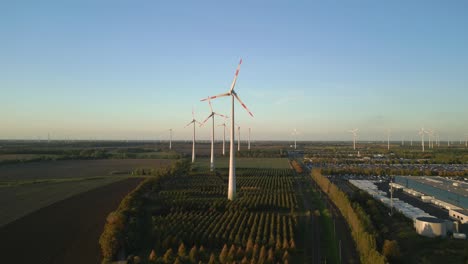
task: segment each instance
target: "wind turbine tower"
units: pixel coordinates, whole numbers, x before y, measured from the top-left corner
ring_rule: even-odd
[[[209,97],[206,99],[202,99],[202,101],[204,100],[208,100],[211,112],[210,115],[199,125],[201,126],[206,123],[206,121],[210,118],[212,118],[212,124],[211,143],[211,150],[210,167],[210,171],[214,171],[215,167],[214,162],[214,119],[215,115],[221,116],[222,117],[227,118],[227,117],[221,114],[214,112],[212,107],[210,98]]]
[[[358,128],[353,129],[348,131],[353,134],[353,150],[357,149],[356,148],[356,140],[357,136]]]
[[[195,128],[197,123],[200,124],[202,124],[196,120],[194,116],[194,111],[192,108],[192,121],[185,126],[186,127],[190,125],[191,124],[193,124],[193,134],[192,143],[193,141],[192,148],[192,163],[196,162],[195,161],[195,140],[196,142],[195,133]]]
[[[253,117],[253,115],[242,101],[234,90],[234,89],[239,72],[242,61],[241,59],[237,68],[230,90],[226,93],[210,97],[210,99],[215,99],[220,97],[231,96],[231,115],[230,138],[230,155],[229,170],[228,193],[228,200],[234,200],[236,196],[236,186],[235,163],[234,144],[235,136],[235,132],[234,130],[235,122],[234,99],[237,99],[244,109]]]
[[[224,121],[224,123],[220,125],[218,125],[223,127],[223,142],[222,155],[225,156],[225,146],[226,130],[226,121]],[[226,117],[225,120],[227,119]]]
[[[421,136],[422,150],[423,153],[425,151],[424,146],[424,134],[428,132],[423,129],[425,128],[421,128],[421,129],[418,134]]]

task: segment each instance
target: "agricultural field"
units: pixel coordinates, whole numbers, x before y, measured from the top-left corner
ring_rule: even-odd
[[[287,158],[250,158],[245,157],[241,158],[236,158],[236,168],[263,168],[282,169],[286,169],[290,168],[289,162]],[[224,169],[229,168],[229,157],[215,157],[215,167],[220,169]],[[209,168],[210,164],[210,158],[201,158],[196,160],[195,167],[202,168]]]
[[[295,177],[291,169],[238,169],[238,195],[235,201],[227,201],[227,175],[223,173],[194,172],[165,178],[158,185],[158,191],[143,196],[138,208],[133,207],[128,220],[129,225],[126,232],[125,248],[127,255],[137,255],[143,259],[154,258],[169,264],[176,260],[208,263],[214,260],[222,263],[232,261],[267,261],[283,263],[290,263],[295,256],[296,249],[297,219],[294,211],[299,209],[297,198],[294,191]]]
[[[100,263],[102,259],[98,243],[99,236],[102,232],[106,216],[111,211],[119,204],[123,197],[138,185],[142,178],[131,178],[112,183],[86,191],[40,209],[0,228],[0,246],[2,254],[1,263],[26,263],[69,264]],[[71,186],[67,186],[67,191],[71,190]],[[0,205],[4,206],[4,200]]]
[[[80,160],[50,161],[10,164],[5,164],[0,166],[0,198],[2,202],[0,205],[0,226],[4,225],[43,207],[47,206],[59,201],[86,191],[128,178],[134,169],[145,168],[157,168],[171,164],[171,160],[137,159],[127,159],[123,160]]]
[[[153,168],[168,165],[173,161],[162,159],[106,159],[104,160],[72,160],[54,161],[32,162],[28,163],[6,164],[0,166],[0,181],[12,181],[53,179],[74,178],[79,178],[103,176],[124,175],[130,175],[133,170],[137,168]]]
[[[125,179],[126,177],[118,176],[116,177],[73,178],[59,179],[36,181],[15,182],[15,184],[5,185],[0,185],[0,198],[2,201],[0,204],[0,227],[6,224],[22,217],[39,209],[47,206],[59,201],[90,190],[102,186]]]

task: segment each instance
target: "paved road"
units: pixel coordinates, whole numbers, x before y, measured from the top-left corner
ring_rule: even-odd
[[[314,215],[308,216],[304,213],[299,215],[300,228],[303,229],[302,239],[301,243],[304,250],[304,254],[303,263],[321,263],[321,240],[320,233],[319,218]],[[302,209],[306,212],[307,211],[312,212],[317,208],[311,200],[310,194],[308,192],[304,187],[303,176],[297,176],[296,185],[296,192],[298,197],[302,205]]]

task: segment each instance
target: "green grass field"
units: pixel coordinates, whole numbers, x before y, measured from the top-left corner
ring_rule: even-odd
[[[106,177],[80,178],[52,179],[32,181],[3,182],[0,182],[0,198],[2,202],[0,204],[0,226],[4,225],[39,209],[77,194],[127,178],[127,176],[108,176]]]
[[[279,169],[290,168],[287,158],[236,158],[236,168],[264,168]],[[229,168],[229,158],[227,157],[220,158],[216,156],[215,161],[215,168]],[[204,158],[202,159],[197,159],[195,165],[200,168],[209,168],[210,163],[210,159]]]

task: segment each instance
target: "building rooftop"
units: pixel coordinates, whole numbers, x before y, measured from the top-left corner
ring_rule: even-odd
[[[418,217],[415,219],[422,221],[432,223],[443,223],[446,221],[438,218],[433,217],[429,217],[423,216],[425,217]]]

